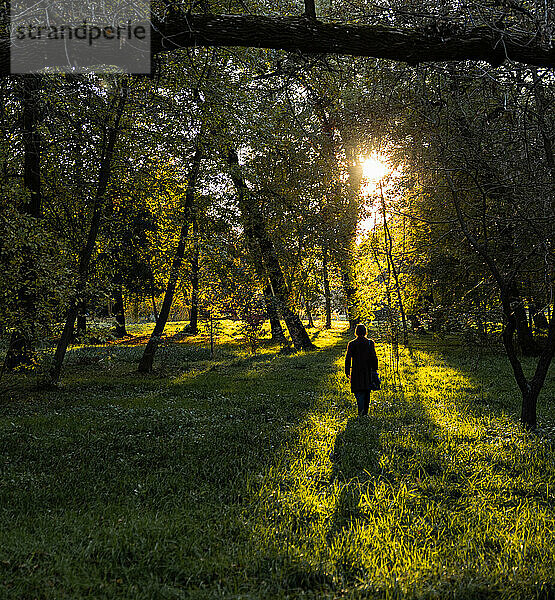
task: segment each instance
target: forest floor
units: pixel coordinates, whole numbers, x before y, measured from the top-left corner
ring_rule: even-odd
[[[518,426],[519,396],[504,355],[451,343],[447,348],[429,337],[416,339],[396,356],[389,344],[377,343],[383,387],[371,395],[370,416],[357,420],[355,404],[341,366],[348,337],[338,322],[332,331],[309,330],[320,350],[285,356],[269,344],[251,356],[229,325],[218,333],[217,353],[211,361],[206,335],[169,337],[161,349],[154,374],[140,377],[135,371],[147,327],[136,327],[127,343],[73,348],[69,353],[60,391],[39,390],[21,376],[3,377],[4,397],[0,403],[0,598],[7,599],[53,599],[354,598],[553,599],[555,594],[555,380],[553,368],[540,402],[538,434],[527,434]],[[172,324],[174,334],[184,324]]]

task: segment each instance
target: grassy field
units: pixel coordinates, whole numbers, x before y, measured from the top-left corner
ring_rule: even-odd
[[[22,379],[4,380],[9,387],[0,406],[0,599],[357,598],[496,598],[555,598],[555,386],[553,369],[540,403],[540,431],[535,436],[524,433],[517,424],[519,397],[503,356],[452,345],[444,348],[426,337],[396,355],[388,344],[377,344],[384,388],[372,395],[369,417],[359,419],[341,365],[348,338],[338,325],[330,332],[310,330],[319,351],[285,356],[269,345],[250,356],[229,327],[220,335],[216,357],[211,361],[206,336],[174,337],[162,346],[156,372],[147,377],[133,373],[142,349],[137,343],[149,327],[138,328],[127,344],[75,348],[69,353],[62,391],[37,390]]]

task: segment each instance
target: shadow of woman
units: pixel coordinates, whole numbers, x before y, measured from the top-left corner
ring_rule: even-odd
[[[396,385],[388,386],[387,381],[381,391],[371,395],[369,416],[350,418],[344,430],[337,435],[332,456],[332,479],[341,485],[330,526],[326,536],[329,543],[344,530],[349,528],[353,522],[362,517],[360,502],[362,495],[373,496],[375,487],[381,482],[385,482],[394,489],[401,485],[399,468],[402,464],[397,464],[393,471],[387,465],[394,455],[397,462],[412,461],[416,456],[423,468],[441,468],[435,461],[433,449],[429,447],[421,451],[406,444],[404,430],[419,428],[419,435],[429,441],[433,440],[434,431],[437,427],[428,417],[419,401],[414,398],[406,398],[402,388]]]

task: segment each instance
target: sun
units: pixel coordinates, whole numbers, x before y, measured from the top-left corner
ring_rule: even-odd
[[[391,169],[384,157],[374,153],[362,161],[363,178],[370,182],[377,182],[387,175]]]

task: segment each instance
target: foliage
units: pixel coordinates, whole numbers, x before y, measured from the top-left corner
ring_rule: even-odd
[[[33,217],[18,212],[13,205],[2,204],[0,208],[0,268],[2,272],[0,279],[0,331],[6,335],[24,323],[25,330],[34,332],[34,344],[50,333],[58,310],[66,304],[68,292],[66,282],[68,267],[63,258],[63,245],[48,229],[45,223]],[[24,289],[26,294],[33,295],[37,300],[37,310],[32,313],[26,311],[17,293],[17,289]],[[18,193],[11,189],[12,198]]]

